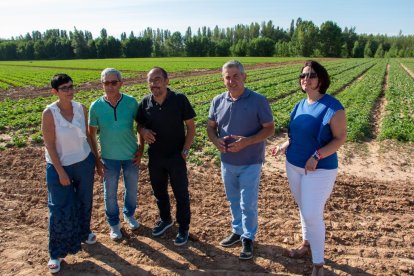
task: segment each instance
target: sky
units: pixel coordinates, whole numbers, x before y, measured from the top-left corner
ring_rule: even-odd
[[[0,38],[6,39],[19,36],[36,30],[42,33],[48,29],[57,29],[69,31],[76,29],[91,32],[94,38],[98,37],[102,28],[106,29],[108,34],[118,38],[123,31],[128,35],[132,30],[136,36],[148,27],[180,32],[184,35],[186,29],[190,26],[194,34],[199,27],[206,26],[213,29],[216,25],[220,28],[233,27],[238,24],[246,25],[255,22],[260,23],[271,20],[276,28],[288,29],[292,20],[299,18],[311,21],[318,26],[327,21],[334,21],[341,29],[355,27],[356,33],[375,34],[398,35],[401,31],[403,35],[414,35],[414,0],[260,0],[112,0],[2,0],[0,4]]]

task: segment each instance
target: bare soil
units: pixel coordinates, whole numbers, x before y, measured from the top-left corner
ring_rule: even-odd
[[[264,166],[259,197],[259,230],[254,247],[255,255],[253,260],[241,261],[237,258],[241,247],[221,248],[218,242],[231,231],[229,205],[225,197],[219,167],[208,159],[200,166],[189,164],[189,171],[192,217],[190,242],[182,247],[174,246],[173,240],[177,231],[176,225],[159,238],[151,237],[151,230],[158,216],[157,208],[150,186],[146,160],[142,161],[139,188],[139,205],[136,215],[142,225],[133,232],[123,224],[123,241],[115,242],[110,239],[104,211],[102,182],[96,177],[94,185],[94,206],[92,218],[92,229],[97,235],[97,245],[83,245],[83,251],[65,258],[60,275],[67,275],[255,275],[267,274],[290,275],[308,275],[311,271],[311,260],[309,256],[303,259],[289,259],[285,252],[301,242],[301,233],[297,207],[290,193],[284,169],[284,157],[270,157],[271,148],[285,140],[287,134],[281,134],[269,140],[267,150],[267,161]],[[327,231],[326,244],[326,275],[414,275],[414,201],[413,190],[414,160],[414,144],[372,140],[364,143],[348,143],[340,149],[340,169],[335,188],[326,206],[325,217]],[[48,260],[48,216],[44,153],[42,147],[28,147],[21,149],[12,148],[0,152],[0,275],[40,275],[49,274],[46,264]],[[49,94],[48,89],[32,91],[21,89],[9,93],[10,98],[33,97]],[[132,84],[146,81],[144,72],[140,78],[128,81]],[[123,185],[121,181],[118,197],[122,209]],[[185,71],[182,75],[217,73],[202,71],[190,73]],[[97,88],[99,83],[85,85]],[[171,202],[175,203],[170,190]]]
[[[309,256],[298,260],[286,257],[286,251],[300,243],[301,239],[298,211],[290,192],[285,174],[283,157],[275,158],[268,156],[262,174],[259,201],[259,229],[254,248],[255,256],[253,260],[241,261],[237,258],[241,247],[223,248],[217,243],[230,232],[230,215],[218,167],[208,160],[201,166],[189,165],[189,170],[192,216],[190,240],[187,245],[180,247],[172,245],[178,226],[171,227],[162,237],[152,238],[151,230],[157,217],[156,203],[151,191],[147,169],[146,160],[142,161],[139,189],[139,205],[136,215],[142,225],[138,230],[131,231],[123,224],[124,239],[118,243],[110,240],[104,214],[103,187],[99,179],[95,179],[92,226],[98,240],[96,245],[83,245],[83,251],[65,258],[60,275],[196,275],[200,274],[221,275],[251,275],[256,274],[305,275],[311,273],[311,261]],[[413,165],[412,161],[413,145],[404,145],[388,142],[372,142],[364,144],[347,144],[340,152],[340,173],[333,193],[327,204],[325,213],[327,233],[326,244],[326,275],[414,275],[414,231]],[[47,273],[48,216],[44,153],[42,147],[30,147],[22,149],[7,149],[0,154],[0,275],[41,275]],[[270,140],[267,150],[286,139],[284,134]],[[119,201],[122,208],[123,186],[120,182]]]

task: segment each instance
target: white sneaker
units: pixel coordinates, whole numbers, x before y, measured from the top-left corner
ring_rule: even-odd
[[[140,225],[138,221],[133,217],[135,216],[126,217],[128,216],[124,215],[124,220],[128,225],[131,230],[136,230]]]
[[[118,240],[122,238],[122,234],[120,230],[120,224],[118,224],[114,226],[110,226],[111,231],[110,232],[110,238],[113,240]]]

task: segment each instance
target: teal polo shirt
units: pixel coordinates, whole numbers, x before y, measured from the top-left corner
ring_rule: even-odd
[[[134,155],[138,148],[136,134],[134,128],[134,121],[137,113],[138,105],[136,99],[131,96],[125,94],[121,94],[121,97],[116,106],[114,107],[102,96],[91,104],[89,114],[89,125],[99,129],[99,137],[101,148],[101,154],[102,158],[116,160],[129,160],[133,159]]]

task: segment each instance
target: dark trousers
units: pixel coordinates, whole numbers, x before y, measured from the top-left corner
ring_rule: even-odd
[[[91,152],[86,159],[80,162],[67,166],[63,167],[71,181],[70,185],[64,186],[60,184],[59,176],[53,164],[47,163],[46,172],[46,179],[48,191],[49,223],[49,254],[52,259],[63,258],[68,254],[74,254],[81,250],[81,241],[85,241],[91,232],[90,228],[90,224],[92,209],[93,187],[94,181],[95,157]]]
[[[168,192],[168,180],[170,180],[173,193],[176,200],[176,220],[179,225],[179,231],[188,231],[191,217],[189,193],[188,188],[188,181],[186,163],[180,154],[169,157],[164,157],[152,155],[149,156],[149,164],[148,164],[151,183],[154,194],[160,214],[161,221],[171,221],[170,204]]]

